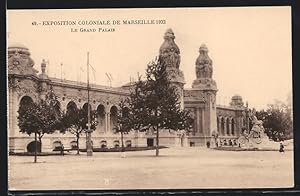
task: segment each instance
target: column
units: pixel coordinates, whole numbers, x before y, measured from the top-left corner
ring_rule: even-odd
[[[105,125],[105,133],[107,133],[108,129],[107,123],[108,124],[107,122],[108,120],[107,112],[106,111],[104,117],[105,117],[104,121]]]
[[[107,115],[107,127],[106,125],[107,129],[106,132],[107,130],[107,134],[109,132],[110,133],[111,132],[110,121],[110,112],[108,112]]]
[[[202,114],[201,118],[202,116],[201,121],[201,126],[202,132],[205,136],[205,132],[204,127],[205,129],[204,122],[205,122],[204,117],[205,117],[204,113],[204,109],[201,109],[201,116]]]
[[[196,119],[197,124],[196,128],[197,126],[197,133],[200,134],[200,130],[202,127],[202,125],[200,123],[200,116],[199,107],[197,107],[196,110],[196,117],[197,121]]]

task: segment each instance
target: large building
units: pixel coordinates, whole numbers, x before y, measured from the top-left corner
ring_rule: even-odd
[[[164,36],[164,41],[159,50],[159,57],[164,60],[167,65],[168,76],[173,85],[177,86],[181,102],[181,107],[190,111],[194,122],[193,127],[191,132],[178,132],[166,130],[160,134],[160,145],[169,146],[205,146],[208,141],[212,142],[212,134],[218,133],[221,145],[237,145],[237,139],[243,127],[249,128],[249,120],[247,107],[245,107],[241,96],[237,95],[233,96],[229,106],[221,106],[216,104],[217,85],[213,78],[213,62],[208,54],[208,49],[204,44],[200,46],[198,59],[196,59],[195,68],[196,76],[191,89],[184,88],[184,75],[180,68],[180,50],[174,40],[175,36],[172,30],[168,29]],[[87,106],[87,84],[73,81],[49,77],[46,73],[46,63],[42,61],[40,75],[34,66],[34,62],[30,56],[30,52],[28,48],[21,44],[10,44],[8,48],[8,60],[9,118],[9,148],[10,152],[22,152],[31,151],[34,144],[34,137],[19,132],[18,121],[18,110],[21,105],[32,101],[37,102],[45,97],[48,91],[52,89],[57,96],[62,110],[66,110],[70,107],[76,107],[78,108]],[[108,148],[120,145],[120,135],[113,130],[116,120],[116,116],[120,100],[128,96],[132,85],[130,83],[120,87],[112,87],[97,85],[90,85],[90,104],[92,109],[97,111],[98,125],[96,130],[92,134],[92,143],[94,148],[108,147]],[[57,132],[53,134],[45,135],[42,140],[42,144],[43,151],[52,151],[57,145],[64,144],[65,148],[76,148],[76,138],[71,134],[62,134]],[[136,132],[132,131],[124,136],[125,145],[130,146],[150,146],[155,145],[155,134],[150,130],[146,132]],[[84,148],[86,144],[86,139],[84,135],[80,138],[80,147]]]

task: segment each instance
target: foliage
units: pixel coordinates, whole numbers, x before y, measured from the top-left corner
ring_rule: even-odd
[[[119,109],[117,113],[117,121],[116,125],[113,129],[117,132],[121,134],[121,137],[122,151],[125,151],[124,145],[124,141],[123,137],[124,133],[127,134],[132,128],[132,114],[127,106],[127,103],[130,101],[127,99],[125,100],[121,100],[119,104]]]
[[[282,141],[284,140],[293,138],[293,126],[291,109],[289,105],[279,101],[275,101],[275,103],[273,104],[269,104],[267,110],[262,110],[258,112],[256,112],[257,118],[263,120],[263,125],[265,129],[265,131],[269,138],[270,138],[275,141]]]
[[[76,106],[74,107],[68,107],[66,112],[63,114],[62,123],[62,127],[61,132],[65,133],[67,131],[72,134],[76,136],[77,150],[77,154],[79,154],[79,141],[80,137],[83,132],[87,131],[88,127],[87,128],[88,118],[88,112],[87,107],[79,108],[79,110]],[[90,126],[91,132],[95,130],[98,124],[97,117],[97,112],[95,111],[90,110],[90,118],[91,128]]]
[[[42,143],[41,140],[44,134],[50,134],[61,128],[61,119],[62,115],[59,107],[59,103],[55,95],[51,89],[49,93],[46,96],[45,100],[42,99],[39,103],[30,102],[25,104],[21,104],[18,113],[18,124],[20,128],[20,132],[29,134],[30,135],[33,133],[37,133],[40,143]]]
[[[158,157],[159,135],[159,130],[161,129],[184,130],[190,130],[192,126],[192,119],[189,114],[189,112],[185,110],[181,110],[180,106],[180,102],[176,86],[169,81],[167,70],[165,65],[158,60],[156,60],[148,64],[146,71],[146,81],[142,81],[140,77],[138,81],[137,81],[134,89],[131,93],[128,105],[132,116],[129,127],[141,131],[145,131],[151,129],[156,132],[156,154]]]

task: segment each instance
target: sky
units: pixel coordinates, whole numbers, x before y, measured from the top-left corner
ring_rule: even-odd
[[[265,108],[276,99],[286,102],[287,98],[292,92],[292,62],[291,39],[291,8],[287,6],[273,7],[198,8],[165,8],[128,9],[42,10],[8,10],[7,17],[8,45],[15,42],[23,44],[28,47],[35,62],[35,68],[40,71],[40,64],[43,58],[48,61],[47,72],[49,76],[77,81],[86,81],[87,52],[89,52],[89,61],[95,71],[90,70],[90,79],[93,84],[110,85],[106,73],[112,74],[112,86],[117,87],[129,82],[131,78],[136,79],[138,74],[144,75],[147,64],[158,55],[159,48],[163,42],[163,35],[168,28],[172,29],[176,36],[175,41],[181,51],[181,61],[180,68],[183,72],[186,81],[185,88],[191,88],[192,82],[196,79],[195,68],[195,63],[200,45],[204,43],[208,48],[210,57],[213,61],[213,77],[217,83],[218,88],[217,97],[217,104],[228,105],[232,96],[238,94],[243,97],[244,102],[248,102],[250,107],[261,109]],[[122,24],[123,20],[164,20],[164,24]],[[75,21],[76,25],[50,25],[42,21]],[[121,25],[103,25],[103,21],[117,21],[121,21]],[[87,21],[101,21],[102,25],[81,25]],[[90,29],[95,28],[97,32],[81,32],[79,28]],[[98,32],[99,28],[114,29],[114,32]],[[79,30],[79,32],[71,32],[71,28]],[[34,21],[38,25],[33,25]]]

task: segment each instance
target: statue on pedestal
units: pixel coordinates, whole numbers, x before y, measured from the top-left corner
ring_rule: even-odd
[[[241,147],[242,146],[246,145],[247,146],[251,145],[254,146],[259,144],[262,143],[262,139],[267,137],[265,133],[264,134],[265,130],[263,126],[263,122],[262,120],[258,120],[254,113],[251,117],[253,126],[249,132],[247,130],[243,130],[242,133],[242,134],[238,140]]]

